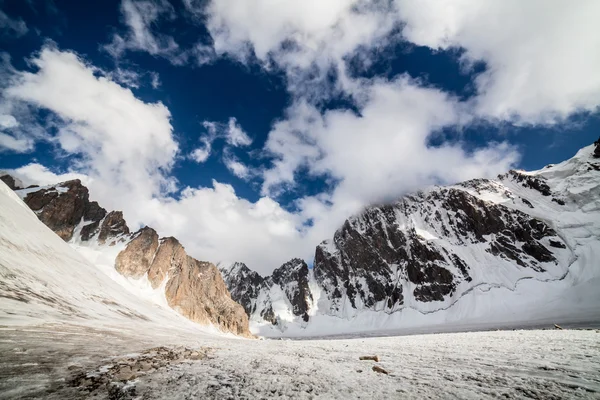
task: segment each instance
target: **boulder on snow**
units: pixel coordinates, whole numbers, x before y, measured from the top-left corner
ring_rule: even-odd
[[[379,362],[379,357],[376,355],[372,355],[374,356],[367,355],[369,356],[361,356],[360,355],[359,360],[371,360],[377,362]]]
[[[379,366],[373,366],[372,369],[375,372],[387,375],[389,375],[389,372],[383,368]]]

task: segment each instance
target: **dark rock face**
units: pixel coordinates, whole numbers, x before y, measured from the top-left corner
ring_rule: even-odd
[[[75,228],[83,218],[86,210],[86,206],[89,202],[89,194],[87,188],[83,186],[79,180],[75,180],[62,183],[50,189],[43,189],[34,192],[28,193],[24,200],[29,207],[36,212],[40,220],[67,242],[71,239]]]
[[[461,243],[466,243],[462,238],[471,237],[471,243],[482,242],[489,242],[490,246],[488,250],[493,254],[512,260],[521,266],[526,267],[539,268],[534,261],[527,263],[523,255],[527,255],[540,262],[556,261],[554,257],[539,240],[548,236],[553,237],[557,234],[548,226],[544,222],[534,219],[528,215],[516,210],[512,210],[502,205],[494,204],[483,201],[463,191],[451,189],[439,192],[444,198],[442,204],[445,210],[451,211],[453,215],[449,229],[459,238]],[[517,248],[516,243],[523,243],[521,249]],[[483,236],[493,236],[495,239],[487,239]]]
[[[98,242],[103,245],[109,238],[116,237],[122,235],[128,235],[130,231],[124,219],[121,211],[112,211],[108,213],[102,222],[98,236]]]
[[[600,138],[594,142],[594,147],[595,145],[593,156],[596,158],[600,158]]]
[[[237,262],[230,266],[220,270],[233,299],[242,305],[248,316],[258,315],[273,325],[277,324],[277,317],[274,312],[270,292],[274,286],[280,287],[291,305],[291,311],[293,315],[301,317],[304,322],[308,322],[309,318],[308,312],[313,301],[313,297],[309,287],[309,270],[307,265],[302,259],[292,259],[273,271],[272,275],[263,278],[257,273],[249,269],[245,264]],[[261,303],[257,302],[260,297]]]
[[[0,176],[0,180],[1,180],[12,190],[16,190],[23,189],[17,183],[17,181],[12,176],[8,175],[2,175],[4,176]]]
[[[38,216],[41,221],[66,241],[71,240],[77,226],[83,221],[85,225],[81,228],[80,235],[82,241],[88,241],[97,237],[100,244],[104,244],[111,239],[130,234],[129,229],[120,211],[113,211],[109,213],[95,201],[89,201],[89,190],[81,184],[80,180],[74,180],[61,183],[53,187],[40,189],[36,191],[31,191],[25,196],[24,201]]]
[[[540,240],[553,237],[552,247],[561,247],[562,241],[548,225],[526,214],[499,204],[483,201],[464,190],[453,188],[440,188],[427,192],[405,197],[395,204],[369,208],[360,215],[346,221],[341,229],[335,233],[333,242],[325,242],[318,246],[315,255],[314,272],[316,280],[331,302],[333,311],[341,309],[346,300],[356,309],[367,308],[392,312],[402,307],[406,294],[402,289],[409,281],[414,299],[421,302],[442,301],[454,293],[462,282],[471,282],[470,265],[455,251],[456,247],[484,246],[488,253],[534,271],[544,272],[543,263],[556,262],[554,255]],[[422,236],[410,221],[421,220],[429,235],[443,238],[445,243]],[[489,191],[491,183],[484,179],[461,184],[471,189],[484,188]],[[522,179],[543,194],[549,191],[541,180]]]
[[[243,307],[248,316],[251,316],[257,309],[256,301],[261,291],[267,288],[264,278],[256,272],[251,270],[243,263],[236,262],[231,267],[226,270],[221,270],[221,272],[233,299]]]
[[[510,170],[507,174],[499,176],[500,180],[508,178],[512,179],[519,183],[524,187],[539,191],[543,196],[549,196],[552,194],[550,188],[547,184],[542,178],[525,174],[514,170]]]
[[[301,316],[304,321],[308,322],[309,318],[308,311],[313,298],[308,285],[308,274],[309,270],[307,265],[303,260],[295,258],[287,262],[280,267],[274,270],[270,278],[273,282],[281,287],[292,306],[292,313],[296,316]]]

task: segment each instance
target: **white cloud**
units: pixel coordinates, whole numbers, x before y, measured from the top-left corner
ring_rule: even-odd
[[[8,36],[19,37],[25,35],[28,31],[26,23],[21,19],[12,19],[0,9],[0,33]]]
[[[160,87],[161,85],[160,77],[158,73],[156,72],[150,72],[151,81],[151,85],[153,89],[156,89]]]
[[[444,127],[460,124],[462,105],[455,99],[436,89],[424,88],[404,75],[393,82],[378,82],[369,89],[366,102],[359,115],[349,111],[332,110],[321,115],[314,107],[304,103],[297,103],[289,109],[286,119],[276,124],[270,134],[265,148],[275,156],[274,167],[264,172],[263,195],[276,195],[283,189],[295,185],[295,175],[301,168],[316,176],[329,176],[336,182],[331,192],[300,199],[298,203],[303,221],[312,220],[314,225],[305,233],[310,241],[318,241],[330,236],[348,217],[370,204],[392,201],[404,194],[432,184],[456,182],[475,177],[490,177],[506,170],[518,160],[518,153],[510,145],[492,143],[472,153],[466,152],[460,143],[431,147],[427,143],[431,133]]]
[[[18,137],[13,136],[4,132],[0,131],[0,152],[3,150],[8,150],[20,153],[30,152],[34,147],[34,141],[28,138]]]
[[[15,105],[24,105],[50,111],[55,115],[57,132],[52,138],[65,153],[78,155],[67,173],[56,173],[35,162],[12,172],[27,183],[47,184],[78,178],[89,186],[91,197],[107,209],[121,209],[133,230],[141,224],[153,226],[162,236],[175,235],[195,257],[216,262],[226,260],[243,260],[263,272],[268,272],[298,253],[299,232],[295,229],[298,217],[285,211],[278,203],[266,197],[254,202],[239,198],[232,187],[215,181],[212,188],[185,188],[180,199],[173,198],[169,193],[176,183],[168,175],[178,151],[178,145],[173,136],[169,110],[161,103],[146,103],[136,98],[131,91],[104,77],[102,71],[87,64],[75,54],[47,47],[42,49],[30,62],[38,70],[34,73],[13,70],[3,94]],[[220,134],[226,140],[229,130],[229,124],[222,124]],[[16,122],[7,117],[4,125],[13,126]],[[208,131],[217,124],[207,123]]]
[[[251,177],[251,173],[249,168],[245,165],[236,157],[228,151],[225,151],[223,157],[223,161],[228,170],[234,175],[239,178],[245,180]]]
[[[600,103],[600,27],[598,20],[600,13],[600,2],[593,0],[570,1],[566,0],[499,0],[495,1],[461,0],[446,1],[441,4],[433,0],[397,0],[397,8],[401,17],[406,23],[402,34],[411,42],[436,49],[463,48],[465,52],[462,57],[466,64],[483,60],[487,65],[486,71],[475,80],[479,95],[473,101],[475,110],[479,115],[521,123],[553,123],[567,118],[574,113],[582,111],[596,111]]]
[[[183,60],[180,57],[181,52],[179,46],[171,36],[154,32],[155,25],[162,19],[170,19],[175,18],[174,10],[170,3],[166,0],[154,1],[144,0],[140,1],[134,0],[123,0],[121,4],[121,12],[124,22],[127,27],[127,32],[124,34],[114,34],[112,42],[104,47],[113,57],[118,59],[127,51],[143,51],[155,56],[160,56],[168,59],[175,64],[182,64]]]
[[[203,163],[207,161],[210,156],[211,152],[211,146],[205,144],[204,147],[200,147],[193,150],[190,154],[190,158],[197,162],[198,163]]]
[[[136,201],[159,195],[172,188],[173,181],[164,175],[173,165],[178,146],[173,137],[169,110],[161,103],[145,103],[136,98],[130,91],[101,75],[101,71],[88,65],[73,53],[60,51],[46,46],[29,62],[39,69],[35,73],[15,71],[10,86],[4,89],[4,96],[15,104],[23,104],[51,111],[56,117],[55,126],[58,133],[50,139],[68,153],[74,153],[81,156],[74,166],[77,171],[94,178],[94,188],[99,200],[110,208],[122,207],[134,215]],[[140,219],[135,219],[132,223],[139,223]]]
[[[134,71],[117,67],[107,75],[111,78],[110,79],[120,84],[120,85],[132,88],[139,88],[141,79],[140,74]]]
[[[34,184],[43,186],[44,185],[51,185],[69,180],[80,179],[85,186],[90,186],[93,181],[90,177],[84,174],[73,172],[60,173],[58,174],[50,170],[41,164],[35,163],[31,163],[19,168],[6,170],[6,172],[22,181],[25,186],[28,186]]]
[[[162,234],[173,235],[180,239],[189,252],[199,258],[217,263],[241,260],[261,273],[268,273],[293,257],[304,254],[309,255],[314,250],[314,246],[302,240],[296,228],[300,222],[297,216],[286,211],[275,201],[266,197],[261,198],[256,202],[251,202],[237,196],[232,186],[213,181],[213,188],[186,188],[183,192],[180,200],[166,199],[149,203],[146,212],[148,224],[159,229]]]
[[[245,62],[251,62],[253,54],[267,69],[273,64],[286,72],[288,80],[288,89],[295,93],[302,93],[316,98],[329,95],[330,89],[356,90],[356,82],[347,77],[344,58],[361,50],[367,61],[369,50],[383,46],[392,39],[389,35],[399,22],[387,2],[355,0],[312,0],[290,1],[252,0],[220,0],[210,2],[205,11],[208,17],[207,26],[214,40],[214,47],[217,54],[230,56]],[[329,88],[332,68],[338,76],[333,88]]]
[[[227,143],[235,147],[239,147],[248,146],[252,143],[252,139],[243,130],[235,118],[231,117],[228,122],[227,129],[225,134]]]
[[[248,146],[252,143],[252,139],[248,135],[242,128],[234,117],[230,117],[227,124],[211,121],[204,121],[202,124],[205,130],[200,138],[201,146],[193,150],[190,154],[190,158],[199,163],[205,162],[211,156],[213,143],[218,139],[224,139],[229,146],[234,147],[244,147]],[[236,163],[229,157],[229,164],[226,164],[230,170],[229,165],[236,165],[235,169],[238,173],[242,173],[242,164]],[[228,151],[228,145],[225,149]]]

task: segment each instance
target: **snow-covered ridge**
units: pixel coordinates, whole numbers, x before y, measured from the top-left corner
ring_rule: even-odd
[[[348,219],[332,238],[317,246],[313,269],[306,274],[308,290],[301,297],[310,300],[306,319],[290,313],[294,296],[282,296],[289,304],[270,314],[264,283],[247,278],[255,272],[237,267],[221,270],[235,300],[253,305],[247,309],[256,332],[269,335],[295,335],[377,330],[421,326],[445,322],[460,323],[472,320],[497,321],[527,321],[533,314],[565,313],[575,317],[584,313],[586,318],[600,318],[600,297],[591,289],[600,277],[600,187],[600,143],[583,148],[571,159],[534,172],[510,171],[494,180],[477,179],[445,187],[433,187],[402,198],[392,204],[371,207]],[[553,310],[545,308],[548,303],[556,303]],[[294,291],[294,284],[288,281],[287,285]]]

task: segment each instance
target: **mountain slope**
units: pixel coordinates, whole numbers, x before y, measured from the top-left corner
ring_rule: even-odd
[[[313,271],[309,272],[310,321],[298,318],[273,330],[270,323],[260,322],[259,315],[270,322],[274,319],[247,309],[262,334],[301,334],[331,332],[377,330],[445,323],[529,321],[533,317],[586,314],[582,318],[600,319],[600,297],[594,289],[600,275],[600,199],[600,161],[595,154],[600,152],[598,142],[581,150],[571,159],[535,172],[511,171],[494,180],[477,179],[446,187],[434,187],[402,198],[392,204],[370,207],[345,222],[331,240],[324,241],[316,248]],[[255,301],[252,293],[262,292],[245,279],[242,286],[234,270],[223,273],[235,300]]]
[[[173,328],[198,332],[202,331],[199,326],[188,321],[170,309],[144,300],[129,293],[90,263],[41,222],[37,217],[8,186],[0,182],[0,325],[31,324],[64,322],[89,324],[141,326],[150,325],[167,325]]]
[[[242,308],[232,300],[216,267],[212,264],[196,260],[188,256],[182,246],[173,238],[162,239],[159,247],[159,236],[153,229],[146,227],[135,233],[131,233],[120,211],[108,212],[95,201],[90,201],[88,190],[78,179],[44,187],[33,186],[23,190],[22,183],[5,174],[1,179],[9,184],[45,225],[74,248],[99,270],[120,284],[133,295],[164,307],[170,307],[193,321],[206,325],[213,325],[226,332],[249,336],[248,319]],[[149,241],[150,246],[139,245]],[[179,259],[172,257],[177,252]]]

